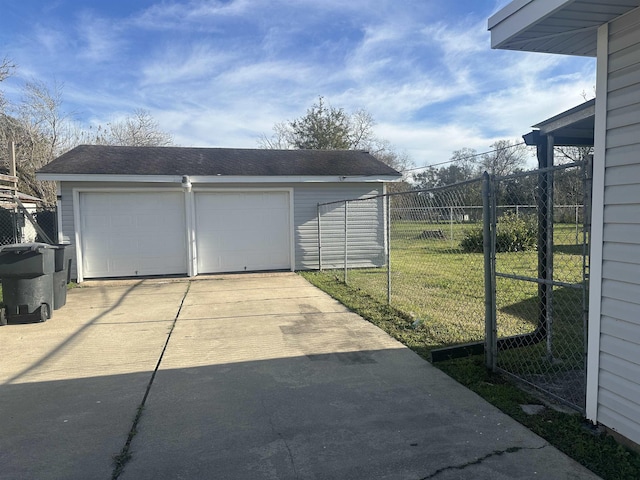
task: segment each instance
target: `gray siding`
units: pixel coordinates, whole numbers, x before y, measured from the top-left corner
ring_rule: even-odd
[[[317,204],[342,200],[375,196],[382,193],[382,185],[360,184],[336,184],[332,185],[312,184],[295,188],[296,257],[296,269],[317,269],[319,265],[318,260],[318,231]],[[379,266],[384,263],[384,239],[382,198],[369,201],[351,203],[348,209],[348,264],[353,267],[364,267]],[[323,268],[338,268],[343,266],[344,250],[344,203],[323,207],[321,211],[322,261]]]
[[[610,24],[609,34],[606,158],[605,171],[603,270],[600,341],[600,364],[598,398],[598,421],[640,444],[640,314],[640,203],[640,102],[640,8]]]
[[[301,183],[299,184],[199,184],[195,187],[227,188],[231,189],[244,188],[293,188],[294,215],[295,270],[318,269],[318,239],[317,204],[322,203],[382,194],[382,184],[376,183]],[[378,200],[374,210],[369,207],[362,211],[354,212],[350,224],[356,228],[349,242],[351,250],[351,264],[355,266],[370,266],[380,264],[383,248],[383,229],[379,227],[383,220],[382,200]],[[61,186],[62,200],[61,210],[62,232],[64,240],[75,244],[75,235],[73,193],[74,188],[129,188],[140,189],[149,188],[154,189],[161,188],[164,184],[152,183],[129,183],[63,182]],[[72,270],[72,277],[76,277],[75,261]],[[165,184],[174,188],[177,184]]]

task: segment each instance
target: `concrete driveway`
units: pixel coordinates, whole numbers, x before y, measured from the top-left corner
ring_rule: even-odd
[[[595,476],[465,388],[295,274],[230,275],[193,280],[149,280],[92,282],[69,292],[67,304],[46,323],[0,327],[0,479],[8,479],[320,479],[587,479]]]

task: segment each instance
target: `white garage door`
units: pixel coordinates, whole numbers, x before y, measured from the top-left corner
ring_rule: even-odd
[[[198,273],[271,270],[291,268],[290,252],[290,225],[289,192],[199,192],[195,194],[196,244],[198,260]]]
[[[80,194],[80,213],[83,274],[85,278],[179,274],[187,274],[187,254],[184,197],[183,192],[143,193],[126,192],[118,193],[108,193],[88,192]]]

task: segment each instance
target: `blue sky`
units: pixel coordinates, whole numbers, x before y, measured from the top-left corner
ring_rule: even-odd
[[[256,148],[261,134],[270,135],[274,123],[300,117],[321,95],[332,105],[350,112],[363,108],[374,116],[376,136],[389,140],[399,152],[407,152],[417,166],[447,161],[452,151],[467,147],[485,151],[496,139],[518,139],[536,123],[582,102],[581,92],[592,95],[595,82],[595,59],[491,50],[486,19],[509,1],[503,0],[146,0],[81,1],[77,0],[4,0],[0,17],[0,58],[7,56],[19,66],[15,75],[0,85],[8,99],[18,100],[23,82],[34,79],[63,86],[64,109],[82,124],[105,124],[140,108],[148,109],[178,145]]]

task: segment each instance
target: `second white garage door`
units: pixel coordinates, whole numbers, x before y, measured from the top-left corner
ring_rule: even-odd
[[[195,196],[195,206],[197,263],[198,273],[273,270],[291,268],[290,213],[289,192],[197,192]]]

